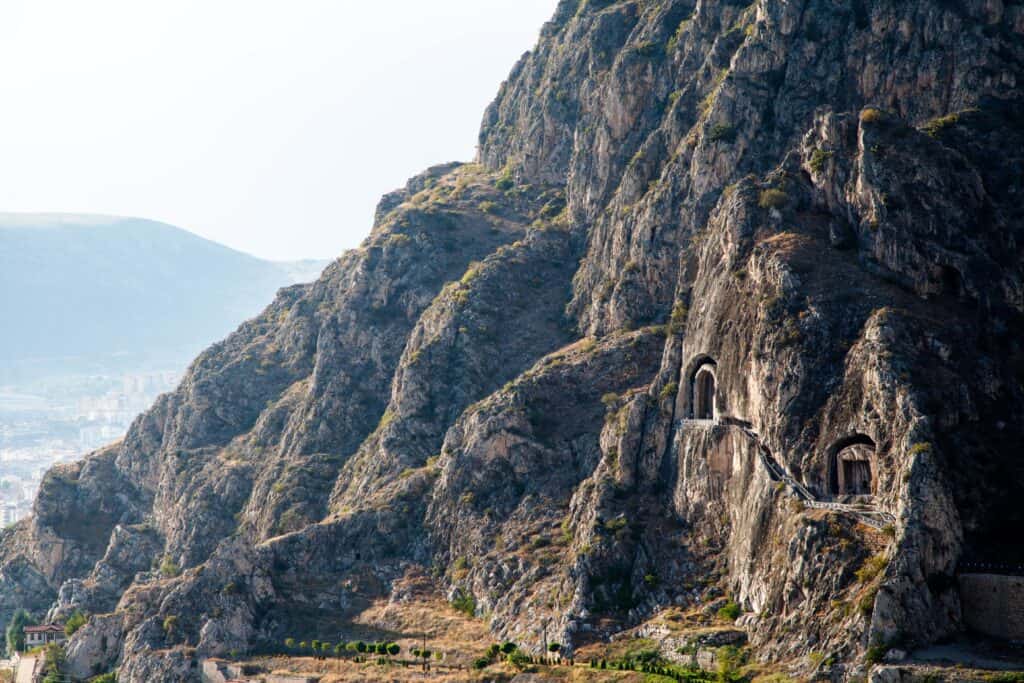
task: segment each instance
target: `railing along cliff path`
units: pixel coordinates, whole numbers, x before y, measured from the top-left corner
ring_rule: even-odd
[[[745,425],[749,423],[738,424],[731,422],[717,422],[710,420],[683,420],[683,424],[690,423],[723,426],[738,429],[754,442],[758,450],[759,460],[768,473],[771,480],[784,483],[791,494],[808,508],[829,510],[854,516],[862,523],[879,530],[894,524],[895,518],[890,514],[869,505],[856,505],[819,500],[813,493],[789,474],[775,459],[770,450],[763,443],[758,433]]]

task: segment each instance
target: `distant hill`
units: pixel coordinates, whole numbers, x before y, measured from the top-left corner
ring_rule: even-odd
[[[0,214],[0,366],[0,382],[17,381],[43,375],[82,371],[130,370],[184,364],[202,348],[223,336],[268,305],[279,287],[315,279],[326,262],[270,262],[242,253],[169,225],[144,219],[72,214]]]
[[[283,642],[363,637],[441,653],[448,680],[498,680],[531,661],[532,681],[586,677],[571,659],[602,663],[590,680],[762,680],[1023,682],[1024,618],[1024,210],[1024,5],[1019,1],[560,0],[535,49],[519,60],[483,118],[476,163],[434,166],[382,200],[371,236],[326,268],[315,285],[286,291],[226,343],[207,348],[177,387],[134,421],[122,440],[44,475],[30,517],[0,531],[0,623],[21,607],[53,624],[92,614],[69,639],[61,679],[78,680],[113,670],[122,683],[196,682],[201,665],[229,653],[247,670],[287,669],[317,681],[324,664]],[[345,657],[332,680],[420,680],[418,672]],[[566,666],[547,665],[552,643]],[[483,655],[494,641],[508,656]]]

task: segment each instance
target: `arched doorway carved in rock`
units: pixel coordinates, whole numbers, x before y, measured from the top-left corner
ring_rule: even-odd
[[[717,378],[715,372],[715,362],[709,358],[697,365],[691,377],[691,418],[701,420],[714,420],[717,416],[716,404]]]
[[[837,441],[829,450],[830,460],[830,488],[833,495],[872,495],[875,491],[876,467],[876,444],[871,438],[863,434],[856,434]]]

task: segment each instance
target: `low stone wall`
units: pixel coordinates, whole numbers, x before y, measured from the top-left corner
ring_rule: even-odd
[[[1024,577],[992,574],[961,574],[959,578],[960,596],[964,622],[968,628],[982,634],[1015,641],[1024,641]]]
[[[202,661],[201,666],[201,677],[202,683],[225,683],[229,678],[229,674],[226,670],[225,661],[214,659],[207,659]]]
[[[227,683],[231,681],[254,680],[264,680],[256,677],[264,671],[259,667],[231,662],[215,658],[201,660],[201,677],[202,683]]]

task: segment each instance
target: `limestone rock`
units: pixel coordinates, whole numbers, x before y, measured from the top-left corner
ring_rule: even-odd
[[[792,662],[828,651],[834,678],[861,679],[864,651],[872,645],[914,648],[953,634],[965,624],[955,576],[959,563],[1017,552],[1024,479],[1018,447],[1024,436],[1024,257],[1024,104],[1024,13],[1012,4],[980,0],[756,0],[562,0],[534,50],[520,60],[483,118],[479,163],[435,166],[381,200],[370,238],[327,268],[318,282],[283,289],[265,311],[198,357],[180,386],[137,420],[124,441],[46,475],[32,518],[0,533],[0,614],[22,607],[60,619],[76,608],[98,615],[70,640],[69,663],[80,674],[118,665],[123,681],[197,680],[199,658],[268,647],[324,623],[343,624],[410,570],[432,575],[442,593],[530,652],[552,637],[570,654],[579,644],[620,634],[666,607],[741,610],[735,624],[761,659]],[[875,667],[873,680],[901,680],[894,667]]]

